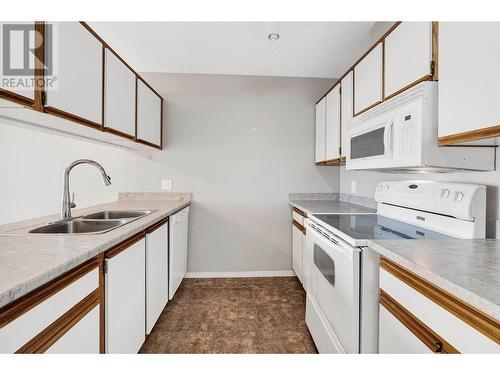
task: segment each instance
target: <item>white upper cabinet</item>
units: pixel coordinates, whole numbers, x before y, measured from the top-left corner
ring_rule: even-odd
[[[161,145],[161,125],[162,127],[161,111],[162,101],[160,97],[145,84],[142,80],[138,79],[137,84],[137,139],[159,146]]]
[[[340,112],[341,108],[340,91],[340,84],[337,84],[328,94],[326,98],[326,160],[336,159],[340,157]]]
[[[326,96],[321,101],[316,104],[315,129],[315,162],[321,162],[326,160],[326,143],[325,139],[326,135]]]
[[[100,41],[96,38],[79,22],[58,22],[49,24],[53,25],[54,69],[54,74],[57,79],[57,88],[47,91],[47,106],[90,122],[99,127],[102,123],[102,89],[103,47]]]
[[[383,65],[383,47],[381,42],[375,47],[354,67],[354,111],[356,115],[370,107],[379,103],[382,101],[382,87]]]
[[[114,53],[107,49],[105,51],[105,72],[104,105],[104,127],[112,129],[130,136],[135,137],[135,116],[136,76]]]
[[[32,49],[35,44],[35,36],[34,32],[30,32],[29,37],[29,45],[25,46],[25,28],[30,27],[33,31],[34,26],[34,22],[0,22],[0,79],[1,77],[0,89],[19,95],[30,100],[34,100],[34,88],[28,88],[21,85],[11,85],[11,82],[18,82],[15,78],[13,81],[9,80],[12,76],[4,74],[7,68],[14,69],[21,69],[25,66],[35,69],[35,58],[33,53],[24,54],[25,48],[28,47]],[[8,42],[9,52],[9,59],[4,61],[4,55],[7,47],[3,42]],[[28,82],[34,82],[34,75],[22,76]],[[23,61],[26,56],[29,61]],[[10,66],[4,66],[6,62]],[[3,83],[5,78],[7,84]]]
[[[440,144],[448,144],[500,135],[500,37],[500,22],[439,22],[439,128],[438,132]],[[483,139],[480,143],[487,144],[493,140]],[[444,143],[442,137],[446,137]]]
[[[346,156],[348,151],[347,136],[347,132],[349,124],[353,117],[353,72],[351,71],[341,80],[341,152],[342,156]]]
[[[385,76],[385,97],[392,95],[405,88],[415,82],[431,75],[432,47],[432,26],[431,22],[403,22],[396,27],[385,39],[384,54]]]

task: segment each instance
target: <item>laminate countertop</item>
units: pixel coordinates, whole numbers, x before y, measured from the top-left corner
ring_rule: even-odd
[[[494,239],[479,239],[475,240],[453,239],[445,240],[371,240],[369,246],[380,254],[421,277],[474,307],[500,321],[500,240]]]
[[[183,208],[189,205],[191,201],[191,193],[120,193],[118,201],[77,210],[73,210],[73,216],[80,216],[85,214],[107,210],[155,210],[155,212],[126,224],[108,232],[100,234],[74,234],[70,235],[40,234],[28,234],[29,230],[59,219],[58,215],[53,215],[0,226],[0,307],[4,306],[31,291],[114,246]]]
[[[344,194],[331,193],[323,194],[295,194],[293,193],[289,195],[289,204],[308,214],[353,214],[376,213],[376,204],[372,199]]]

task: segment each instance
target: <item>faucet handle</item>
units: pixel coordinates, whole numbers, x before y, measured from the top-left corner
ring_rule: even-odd
[[[75,194],[73,191],[72,196],[72,198],[70,203],[70,207],[73,208],[77,207],[76,206],[75,202],[74,204],[75,200]]]

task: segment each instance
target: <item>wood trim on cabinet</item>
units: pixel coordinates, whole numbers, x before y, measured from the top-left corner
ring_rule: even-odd
[[[304,226],[301,225],[301,224],[294,220],[292,220],[292,225],[296,227],[299,230],[305,235],[306,234],[306,230]]]
[[[92,310],[100,303],[100,294],[97,288],[86,297],[43,330],[22,347],[15,352],[18,353],[43,353],[47,350]]]
[[[355,117],[369,110],[382,103],[383,103],[383,100],[379,100],[381,101],[378,101],[358,112],[353,114],[354,118]],[[353,88],[353,95],[354,97],[354,92],[355,90]],[[353,75],[353,80],[354,78],[354,73]]]
[[[500,322],[465,302],[459,299],[417,275],[403,268],[385,257],[380,257],[380,267],[411,287],[461,320],[497,343],[500,344]]]
[[[45,22],[41,21],[35,21],[35,46],[38,47],[34,50],[35,58],[35,72],[34,79],[35,77],[34,99],[33,108],[38,111],[43,112],[44,108],[44,95],[45,90],[44,85],[44,74],[45,52],[45,45],[44,41],[45,35]]]
[[[108,259],[112,258],[128,248],[139,241],[145,237],[145,235],[146,231],[142,231],[129,238],[115,246],[105,252],[105,258]]]
[[[163,111],[164,100],[161,96],[160,99],[160,149],[163,150],[163,115],[164,109]]]
[[[496,126],[487,127],[469,131],[438,137],[438,146],[445,146],[452,145],[458,143],[478,140],[488,138],[496,137],[500,136],[500,125],[494,125]],[[490,147],[495,147],[494,145]]]
[[[161,150],[162,149],[160,145],[157,145],[148,141],[146,141],[138,138],[137,137],[136,142],[150,146]]]
[[[353,71],[356,66],[357,65],[380,43],[385,40],[385,39],[398,25],[402,23],[402,21],[397,21],[394,25],[389,28],[367,51],[344,73],[341,77],[337,79],[331,87],[315,104],[319,103],[337,84],[339,80],[340,81],[348,75],[351,70]]]
[[[456,354],[460,352],[409,311],[384,291],[380,288],[379,301],[381,305],[409,330],[425,345],[432,351],[435,353],[448,354]]]
[[[439,22],[435,21],[432,21],[431,25],[432,43],[432,56],[431,56],[434,67],[432,78],[432,80],[437,81],[438,81],[439,74]]]
[[[307,214],[301,210],[295,207],[292,207],[292,211],[293,211],[299,215],[305,218],[307,218]]]
[[[105,101],[106,85],[106,81],[105,77],[106,73],[106,69],[105,64],[106,66],[105,52],[106,48],[102,45],[102,88],[101,107],[102,105],[101,112],[101,124],[102,130],[105,130]]]
[[[326,166],[326,162],[324,161],[319,161],[314,163],[316,164],[314,165],[319,166]]]
[[[344,165],[345,161],[345,157],[340,157],[338,158],[337,158],[325,161],[325,165],[328,166],[340,166]]]
[[[146,233],[150,233],[155,231],[155,230],[159,228],[169,221],[169,217],[165,218],[153,225],[146,229]]]
[[[136,139],[136,137],[135,136],[118,130],[108,127],[104,127],[103,130],[105,132],[125,138],[135,141]]]
[[[0,98],[4,98],[5,99],[22,105],[30,107],[34,107],[34,100],[16,93],[0,88]]]
[[[44,106],[44,111],[49,114],[65,119],[82,124],[83,125],[102,131],[102,124],[97,123],[84,118],[56,108],[49,106],[45,107]]]
[[[100,334],[99,345],[99,349],[100,353],[105,353],[105,280],[104,257],[104,253],[102,253],[97,256],[99,263],[99,317],[100,329],[99,336]]]
[[[0,328],[5,326],[47,299],[99,266],[99,262],[97,258],[94,258],[86,262],[52,280],[27,294],[13,301],[0,309]]]
[[[431,81],[433,80],[433,76],[431,75],[427,75],[418,79],[413,82],[391,94],[385,97],[384,96],[384,101],[388,100],[397,95],[407,90],[420,83],[427,81]]]

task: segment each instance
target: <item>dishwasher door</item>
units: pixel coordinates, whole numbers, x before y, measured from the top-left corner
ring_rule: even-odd
[[[169,299],[171,300],[183,279],[185,275],[187,268],[188,231],[189,206],[169,217]]]

